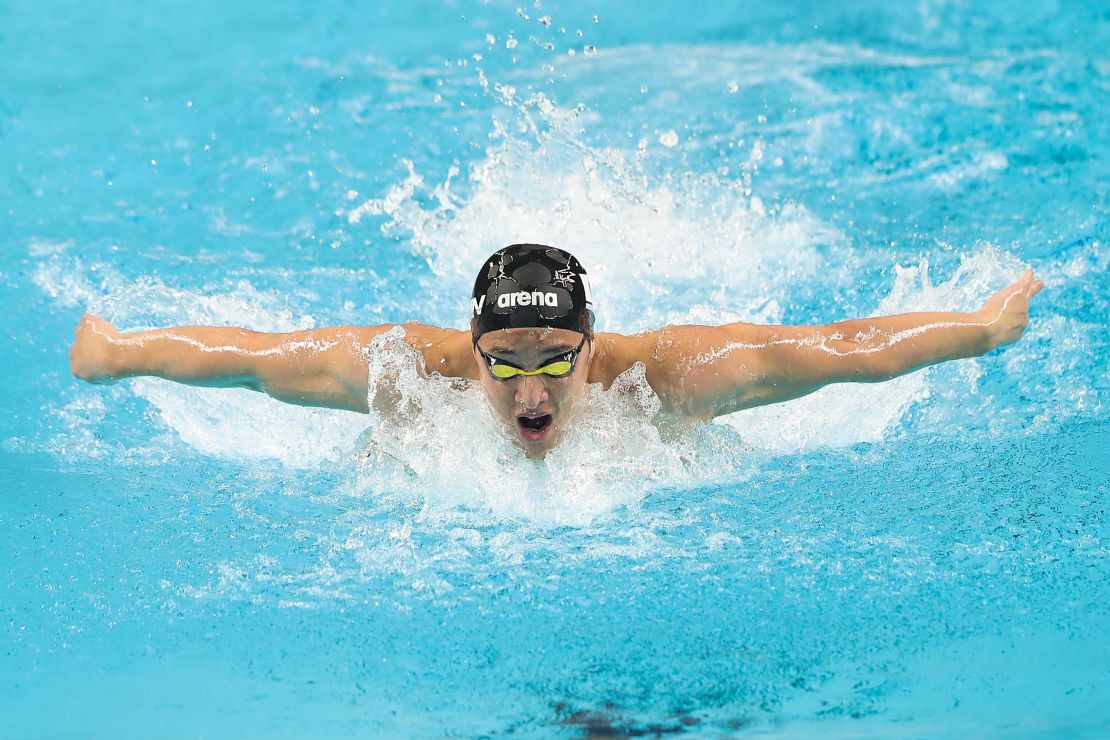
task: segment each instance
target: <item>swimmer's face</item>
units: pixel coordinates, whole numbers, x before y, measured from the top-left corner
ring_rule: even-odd
[[[509,426],[529,457],[541,458],[561,440],[576,403],[585,393],[593,343],[588,341],[583,344],[570,373],[557,378],[546,374],[498,379],[491,374],[488,363],[479,350],[496,359],[528,371],[538,370],[578,347],[583,340],[581,333],[563,329],[540,328],[495,330],[481,336],[473,353],[478,369],[479,381],[497,415]]]

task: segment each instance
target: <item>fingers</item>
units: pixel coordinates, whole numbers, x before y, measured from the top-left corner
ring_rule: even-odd
[[[1044,282],[1036,278],[1034,268],[1028,268],[1017,282],[1025,292],[1027,297],[1032,297],[1041,291],[1044,287]]]

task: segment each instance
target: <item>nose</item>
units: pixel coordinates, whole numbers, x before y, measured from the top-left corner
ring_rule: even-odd
[[[548,399],[548,395],[546,387],[541,379],[536,376],[527,376],[520,379],[516,392],[516,402],[526,410],[532,410],[538,408]]]

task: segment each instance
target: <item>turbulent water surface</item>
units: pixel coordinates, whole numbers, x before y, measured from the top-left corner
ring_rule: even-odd
[[[0,253],[7,395],[0,421],[0,735],[330,736],[763,734],[856,736],[1103,735],[1110,730],[1110,586],[1106,528],[1110,301],[1107,200],[1110,165],[1110,21],[1102,4],[1038,2],[799,3],[756,9],[723,4],[453,3],[384,7],[349,2],[57,4],[49,11],[20,0],[0,7]],[[289,407],[248,391],[187,388],[148,378],[97,388],[71,379],[65,354],[79,314],[90,309],[126,330],[177,324],[243,325],[260,331],[411,320],[464,327],[471,279],[488,252],[521,240],[554,243],[577,254],[591,274],[602,330],[632,332],[673,322],[815,323],[898,311],[972,309],[1031,265],[1046,282],[1020,344],[880,384],[831,387],[798,401],[736,414],[671,440],[649,423],[657,402],[636,369],[589,397],[582,425],[542,463],[526,460],[502,434],[479,389],[417,374],[396,331],[375,342],[373,376],[395,374],[412,423],[399,428],[373,416]]]

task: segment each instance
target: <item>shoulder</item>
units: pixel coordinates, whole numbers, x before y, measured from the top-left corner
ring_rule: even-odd
[[[606,333],[597,335],[597,349],[595,361],[601,373],[614,373],[614,377],[638,362],[644,363],[648,370],[669,370],[682,367],[695,362],[702,353],[715,351],[733,340],[742,339],[751,334],[740,330],[733,330],[743,325],[710,326],[694,325],[669,325],[659,329],[628,335]]]
[[[702,351],[702,347],[715,344],[715,335],[720,333],[720,327],[692,326],[667,326],[662,328],[629,335],[610,333],[597,334],[596,347],[591,368],[591,382],[600,382],[607,387],[621,374],[637,363],[644,364],[649,380],[658,391],[668,378],[681,374],[683,368]]]
[[[404,331],[404,341],[422,356],[426,372],[434,372],[447,377],[478,378],[471,350],[471,335],[469,331],[431,326],[415,322],[406,322],[401,324],[381,327],[364,327],[367,344],[376,336],[396,326],[400,326]]]
[[[612,334],[599,336],[599,354],[591,373],[591,381],[610,385],[617,376],[638,362],[643,363],[648,382],[669,412],[681,416],[704,418],[712,416],[712,402],[726,390],[750,386],[758,361],[753,350],[768,340],[760,326],[748,324],[730,324],[719,326],[693,325],[671,325],[629,336]]]

